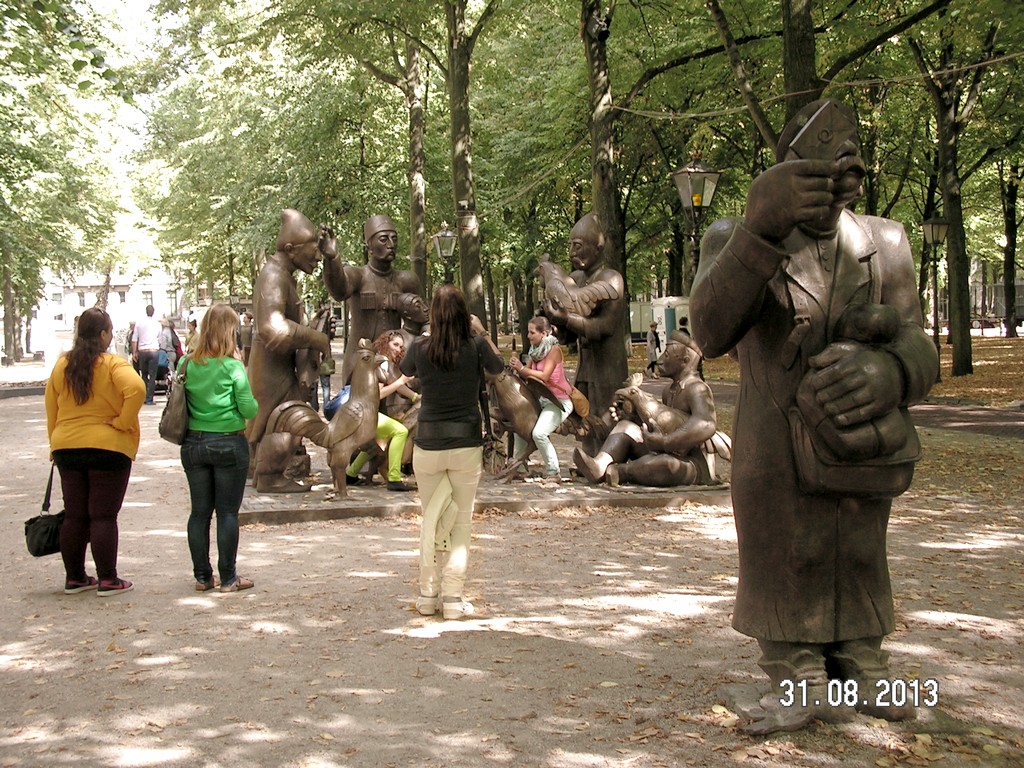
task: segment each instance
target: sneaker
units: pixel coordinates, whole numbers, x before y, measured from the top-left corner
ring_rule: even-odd
[[[134,586],[132,582],[118,578],[117,579],[100,581],[98,587],[98,597],[104,597],[122,594],[133,590]]]
[[[359,485],[365,482],[361,476],[351,476],[346,473],[346,485]]]
[[[236,579],[232,582],[228,584],[220,586],[219,591],[222,593],[230,593],[248,589],[255,587],[252,580],[236,575]]]
[[[420,615],[429,616],[435,615],[438,609],[440,600],[438,596],[429,596],[419,595],[416,600],[415,605],[417,611]]]
[[[416,487],[408,484],[402,481],[389,481],[387,484],[387,490],[397,492],[408,492],[416,490]]]
[[[97,589],[99,582],[95,577],[87,576],[84,580],[80,581],[65,580],[64,594],[76,594],[91,590]]]
[[[445,598],[442,603],[442,615],[445,620],[454,620],[463,618],[474,614],[475,610],[474,606],[470,603],[460,598],[451,599]]]

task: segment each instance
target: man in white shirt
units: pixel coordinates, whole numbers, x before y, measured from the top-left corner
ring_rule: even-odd
[[[144,403],[148,405],[154,404],[154,396],[158,366],[160,322],[154,318],[155,308],[149,304],[146,308],[146,316],[135,324],[131,340],[132,356],[146,385],[146,397]]]

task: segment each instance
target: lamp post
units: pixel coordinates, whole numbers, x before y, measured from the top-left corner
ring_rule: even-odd
[[[693,256],[693,263],[695,272],[699,261],[698,233],[702,217],[711,206],[721,173],[699,162],[693,162],[674,172],[672,177],[679,193],[684,211],[688,217],[690,224],[689,234]]]
[[[453,266],[451,262],[455,247],[456,241],[458,237],[457,233],[449,229],[447,222],[442,222],[440,231],[436,233],[432,236],[436,254],[438,261],[444,265],[445,277],[445,283],[452,283],[452,278]]]
[[[931,259],[932,273],[931,277],[932,287],[932,305],[933,339],[937,355],[940,363],[936,381],[941,381],[941,345],[939,333],[939,313],[938,308],[939,298],[937,286],[938,247],[944,243],[949,225],[947,221],[936,217],[933,217],[922,222],[922,229],[925,242],[931,252]]]

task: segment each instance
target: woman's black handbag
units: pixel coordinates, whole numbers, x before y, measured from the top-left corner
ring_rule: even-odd
[[[42,514],[31,518],[24,523],[26,542],[29,553],[35,557],[39,557],[60,553],[60,528],[65,516],[64,510],[54,515],[49,514],[54,467],[51,463],[51,469],[42,505]]]

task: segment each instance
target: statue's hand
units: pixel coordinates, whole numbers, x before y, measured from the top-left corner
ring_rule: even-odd
[[[317,332],[314,335],[315,342],[314,347],[317,351],[326,356],[332,355],[331,344],[329,336],[324,333]]]
[[[553,324],[564,328],[567,321],[569,313],[567,309],[562,306],[559,302],[545,298],[544,305],[544,314]]]
[[[747,229],[756,235],[771,241],[780,242],[799,224],[826,218],[834,201],[834,183],[833,176],[837,175],[839,167],[835,161],[799,159],[776,164],[757,177],[751,185],[748,193],[744,222]]]
[[[848,428],[890,413],[898,407],[903,397],[904,382],[900,363],[894,355],[874,347],[851,341],[840,341],[830,345],[821,353],[810,359],[810,365],[818,371],[807,375],[817,400],[838,428]]]
[[[624,416],[620,414],[619,409],[614,401],[608,406],[608,414],[611,419],[612,423],[620,421]]]
[[[665,452],[666,438],[662,433],[655,431],[646,423],[642,425],[644,444],[650,451],[658,453]]]
[[[325,259],[332,259],[338,256],[336,237],[332,227],[322,224],[320,228],[320,234],[318,244],[318,248]]]

